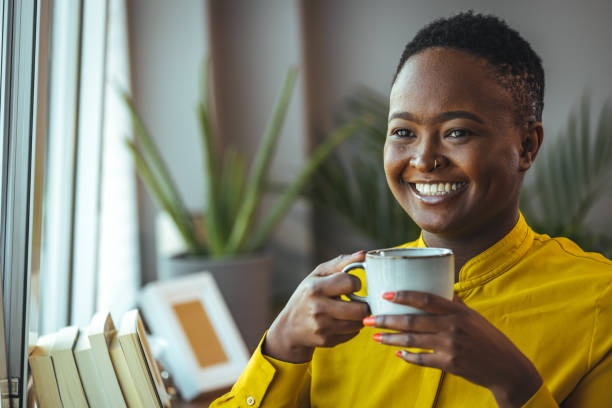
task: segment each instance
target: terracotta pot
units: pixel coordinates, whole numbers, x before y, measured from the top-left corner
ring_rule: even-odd
[[[205,257],[185,256],[159,257],[158,262],[159,280],[166,280],[191,273],[204,271],[211,272],[240,331],[249,349],[254,350],[270,323],[270,283],[273,264],[270,254],[253,254],[218,260]]]

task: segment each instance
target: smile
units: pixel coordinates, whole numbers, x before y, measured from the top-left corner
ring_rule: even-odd
[[[414,193],[419,199],[428,203],[439,203],[456,196],[465,190],[468,184],[467,182],[452,182],[447,182],[416,183],[409,183]]]

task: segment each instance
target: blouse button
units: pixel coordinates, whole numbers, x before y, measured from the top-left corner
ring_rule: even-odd
[[[249,396],[246,400],[247,405],[252,406],[255,404],[255,399],[251,396]]]

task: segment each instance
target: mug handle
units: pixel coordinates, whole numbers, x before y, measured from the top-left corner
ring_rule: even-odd
[[[349,264],[342,269],[342,273],[347,273],[354,269],[364,269],[365,271],[365,266],[363,262],[357,262]],[[360,296],[353,293],[349,293],[344,296],[346,296],[350,299],[356,301],[367,303],[367,297]]]

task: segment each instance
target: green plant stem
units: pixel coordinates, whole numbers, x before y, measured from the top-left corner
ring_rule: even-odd
[[[132,100],[128,94],[124,92],[123,97],[129,109],[137,141],[143,150],[142,158],[149,157],[154,170],[161,176],[162,186],[172,198],[184,212],[187,216],[186,208],[179,195],[168,169],[144,124],[135,110]]]
[[[214,256],[218,256],[222,254],[224,245],[220,230],[220,223],[218,203],[219,203],[219,188],[218,184],[219,176],[219,167],[216,160],[216,147],[209,116],[210,105],[208,85],[210,76],[210,58],[205,61],[201,83],[200,100],[198,106],[198,115],[203,155],[203,176],[206,200],[206,204],[203,209],[203,225],[210,251],[210,255]]]
[[[247,185],[247,189],[244,202],[240,209],[230,235],[228,244],[226,250],[227,253],[235,253],[241,251],[254,218],[256,211],[262,192],[263,186],[271,161],[272,156],[277,145],[277,141],[286,113],[294,85],[297,78],[297,69],[293,67],[288,70],[279,99],[278,99],[273,112],[274,112],[265,130],[263,140],[254,160],[253,171]]]
[[[161,187],[157,182],[150,168],[132,141],[126,138],[127,145],[133,157],[138,173],[145,184],[150,190],[151,196],[155,198],[162,209],[168,213],[176,225],[178,230],[191,252],[203,252],[197,240],[194,239],[195,235],[194,228],[191,223],[185,224],[184,220],[181,215],[177,213],[176,206],[172,204],[172,200],[165,195]]]
[[[346,124],[336,131],[312,153],[310,158],[297,177],[286,190],[266,219],[260,228],[256,231],[248,249],[258,249],[274,230],[280,221],[285,215],[291,205],[314,173],[335,148],[356,131],[358,125],[364,121],[357,119]]]
[[[135,155],[135,159],[141,161],[141,167],[137,165],[137,169],[142,168],[148,171],[147,177],[150,179],[150,187],[156,186],[150,191],[157,195],[157,200],[160,204],[165,201],[169,208],[169,213],[173,219],[177,220],[177,228],[183,228],[182,234],[191,235],[184,240],[190,247],[190,251],[195,251],[202,252],[202,247],[198,243],[198,238],[189,213],[178,192],[167,168],[162,158],[149,133],[135,109],[132,101],[129,95],[125,91],[122,96],[129,109],[132,123],[134,130],[134,137],[143,151],[138,150],[133,142],[128,140],[128,145]],[[159,176],[155,178],[155,173]]]

